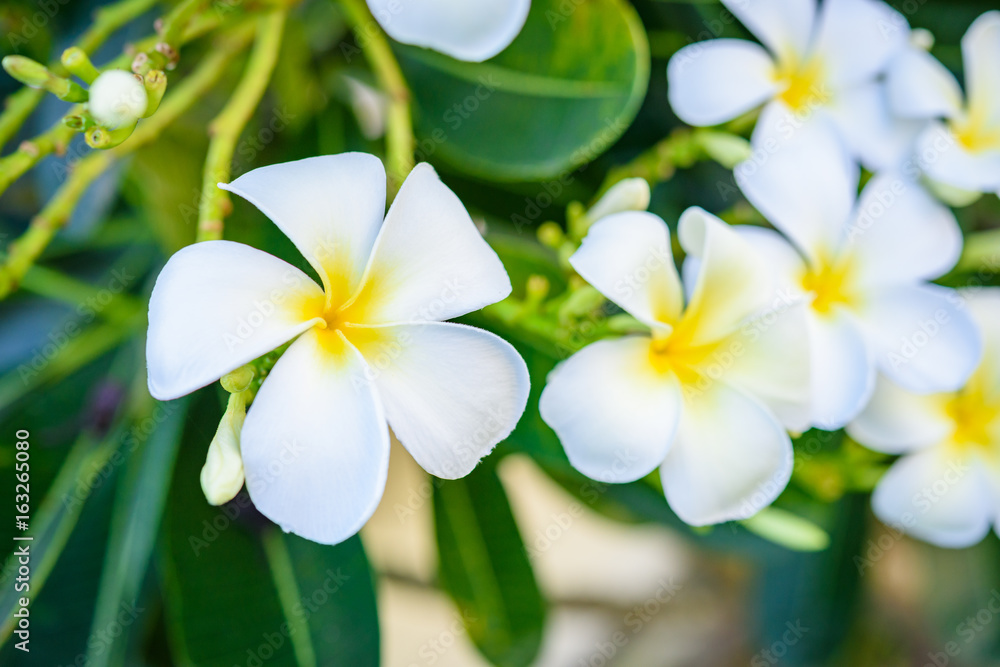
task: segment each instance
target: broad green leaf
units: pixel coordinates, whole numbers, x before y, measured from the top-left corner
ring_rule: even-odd
[[[200,489],[199,472],[221,412],[218,397],[210,390],[201,392],[194,405],[177,464],[162,531],[161,569],[165,619],[175,664],[222,665],[263,663],[272,666],[376,665],[378,661],[378,632],[373,585],[367,560],[357,537],[337,546],[315,545],[282,533],[256,511],[245,492],[221,508],[208,505]]]
[[[486,658],[499,667],[517,667],[530,664],[537,654],[542,638],[546,609],[502,485],[492,464],[486,461],[465,478],[442,483],[434,489],[433,503],[440,562],[441,583],[458,605],[470,637]]]
[[[592,0],[584,3],[559,0],[535,0],[523,30],[507,49],[485,63],[465,63],[426,49],[398,46],[401,64],[414,96],[419,159],[442,159],[470,174],[493,180],[521,181],[549,179],[594,159],[617,140],[635,117],[645,93],[649,75],[649,49],[645,32],[633,8],[623,0]]]

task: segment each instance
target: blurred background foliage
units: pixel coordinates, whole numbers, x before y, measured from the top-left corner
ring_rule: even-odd
[[[1000,545],[994,535],[972,550],[946,551],[911,542],[880,526],[870,514],[867,493],[888,461],[835,434],[812,431],[797,440],[795,474],[773,510],[750,522],[694,531],[672,516],[654,479],[614,487],[591,482],[571,469],[557,440],[538,415],[536,398],[556,361],[607,332],[612,311],[599,302],[566,320],[562,338],[540,337],[515,316],[530,276],[545,276],[555,298],[567,287],[556,249],[537,243],[537,227],[550,220],[562,225],[615,179],[640,174],[655,183],[650,209],[672,224],[686,207],[698,204],[736,224],[760,220],[731,186],[731,176],[673,116],[667,103],[665,69],[670,54],[694,40],[747,34],[713,1],[535,0],[526,27],[510,48],[484,64],[462,63],[423,49],[392,45],[412,93],[417,161],[431,161],[485,229],[516,285],[514,303],[464,318],[515,342],[531,369],[533,392],[518,429],[466,479],[430,484],[438,574],[427,583],[449,595],[469,637],[486,662],[506,667],[535,664],[549,636],[553,601],[543,596],[524,529],[517,521],[497,465],[510,454],[526,454],[583,508],[629,526],[657,525],[681,537],[697,555],[692,578],[738,570],[739,591],[709,601],[732,616],[724,650],[694,641],[693,657],[628,664],[931,665],[949,641],[961,641],[961,655],[935,664],[1000,665],[1000,623],[983,625],[966,644],[962,624],[1000,593]],[[0,574],[0,665],[377,665],[385,648],[376,593],[393,574],[371,567],[361,536],[331,548],[284,534],[255,511],[245,494],[219,509],[206,504],[197,477],[224,405],[225,392],[216,384],[178,401],[159,405],[146,393],[143,348],[146,300],[159,268],[173,251],[194,241],[210,122],[231,94],[247,55],[238,50],[212,73],[213,84],[154,139],[117,161],[87,187],[66,226],[0,309],[0,479],[13,480],[13,433],[22,428],[32,433],[32,652],[27,658],[12,646],[12,559]],[[234,154],[233,177],[257,166],[354,149],[384,155],[379,119],[384,102],[343,11],[334,0],[306,0],[291,7],[275,73]],[[101,4],[95,0],[5,0],[0,9],[0,55],[19,53],[47,62],[80,37]],[[89,149],[77,138],[63,155],[48,157],[0,197],[0,243],[4,248],[23,231]],[[908,0],[894,4],[914,26],[928,28],[938,37],[933,53],[955,71],[960,67],[959,39],[974,17],[996,5],[986,0]],[[260,247],[311,272],[289,241],[246,202],[237,200],[227,220],[225,238]],[[103,64],[146,35],[171,4],[130,0],[134,15],[93,54]],[[215,31],[232,29],[269,8],[262,0],[211,0],[200,9]],[[992,195],[956,212],[967,235],[999,226],[1000,205]],[[221,47],[211,32],[185,45],[171,87]],[[48,97],[3,152],[48,129],[67,106]],[[996,283],[994,272],[969,261],[943,280],[952,285]],[[547,665],[627,664],[618,659],[572,661],[545,650]],[[13,505],[13,481],[0,484],[0,507]],[[0,521],[0,544],[12,545],[13,521]],[[786,631],[797,622],[809,631],[790,642]],[[434,664],[440,656],[413,655],[410,665]],[[19,89],[13,79],[0,77],[4,97]]]

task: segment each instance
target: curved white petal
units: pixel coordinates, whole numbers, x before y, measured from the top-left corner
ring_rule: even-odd
[[[431,322],[370,327],[347,327],[347,334],[366,360],[380,397],[389,423],[400,442],[426,471],[440,478],[453,479],[465,476],[513,430],[525,408],[530,385],[526,364],[511,345],[492,333],[460,324]]]
[[[283,529],[319,543],[336,544],[355,534],[373,513],[382,496],[388,470],[389,438],[384,412],[361,356],[338,332],[312,330],[296,340],[280,358],[261,387],[247,415],[240,438],[248,491],[257,509]]]
[[[367,0],[370,11],[388,35],[400,42],[433,49],[463,61],[479,62],[495,56],[512,43],[522,29],[530,9],[530,0],[478,0],[474,3],[463,0]]]
[[[933,122],[924,131],[918,139],[917,150],[918,163],[930,178],[961,189],[988,192],[1000,189],[1000,150],[969,151],[959,140],[950,128],[939,122]]]
[[[678,318],[683,307],[683,296],[672,253],[669,230],[665,222],[654,214],[643,212],[624,212],[604,217],[590,228],[580,247],[569,259],[570,263],[579,274],[606,297],[648,326],[655,328],[674,323]]]
[[[353,303],[349,321],[370,324],[445,320],[474,311],[505,298],[511,291],[510,280],[498,256],[483,238],[460,200],[439,178],[430,164],[422,163],[416,166],[405,180],[390,209],[374,246],[361,289]]]
[[[717,39],[685,46],[672,56],[667,69],[669,102],[676,115],[687,124],[697,126],[711,126],[730,120],[758,106],[773,96],[778,90],[774,77],[774,64],[769,54],[759,45],[744,40],[728,39]]]
[[[599,341],[584,348],[559,365],[550,373],[539,403],[541,417],[556,432],[573,466],[592,479],[614,483],[634,481],[652,472],[663,460],[674,439],[682,403],[680,386],[673,373],[659,373],[650,364],[650,338],[642,336],[631,336],[620,339]]]
[[[962,251],[963,237],[953,213],[928,194],[919,184],[901,174],[887,171],[879,174],[868,182],[860,195],[853,222],[847,233],[847,242],[855,259],[859,282],[869,286],[907,283],[936,278],[953,268]]]
[[[808,268],[802,256],[789,241],[775,230],[751,225],[740,225],[732,228],[752,246],[754,252],[762,257],[773,278],[775,302],[780,305],[794,302],[802,299],[806,294],[802,284],[802,279]]]
[[[961,43],[969,112],[973,115],[979,115],[991,125],[1000,124],[1000,11],[995,10],[983,13],[973,22],[962,39]]]
[[[951,117],[959,113],[963,103],[962,92],[955,76],[935,58],[922,49],[910,47],[904,49],[892,59],[887,69],[885,81],[890,107],[893,113],[901,117],[925,119],[940,117]]]
[[[870,449],[891,454],[898,454],[940,443],[953,431],[954,423],[947,413],[945,400],[938,394],[917,394],[906,390],[880,375],[871,399],[863,411],[847,427],[848,433],[856,440]]]
[[[379,159],[367,153],[346,153],[309,158],[257,168],[220,187],[248,200],[276,224],[291,240],[320,276],[331,299],[342,302],[352,295],[359,283],[384,215],[386,180],[384,169]]]
[[[789,436],[777,419],[764,405],[724,383],[716,382],[708,390],[685,402],[675,442],[661,468],[661,478],[668,503],[677,516],[690,525],[698,526],[748,518],[770,504],[786,486],[792,472],[793,454]]]
[[[727,340],[720,352],[716,352],[716,361],[725,371],[725,381],[743,390],[766,404],[787,428],[797,431],[806,431],[810,423],[810,347],[808,334],[807,305],[800,301],[796,303],[779,297]]]
[[[966,547],[978,543],[989,531],[994,512],[994,504],[987,481],[981,470],[943,447],[934,447],[906,456],[894,464],[878,484],[873,494],[872,503],[874,512],[884,523],[938,546],[954,548]]]
[[[983,350],[981,362],[968,382],[969,385],[975,384],[991,397],[1000,397],[1000,288],[991,287],[963,289],[959,292],[968,311],[978,327],[983,345]]]
[[[725,7],[739,19],[741,23],[777,56],[783,59],[800,60],[806,55],[813,32],[815,17],[815,0],[722,0]]]
[[[826,430],[837,430],[850,421],[864,408],[874,389],[876,377],[876,366],[859,326],[849,314],[842,310],[836,310],[827,314],[814,314],[808,318],[808,330],[811,348],[811,409],[813,425]]]
[[[837,96],[828,104],[826,110],[851,152],[867,168],[874,171],[896,166],[911,155],[918,134],[924,127],[923,123],[894,116],[890,110],[885,88],[881,82],[871,82],[853,87]]]
[[[682,246],[688,254],[700,260],[697,282],[680,327],[684,327],[683,333],[677,330],[674,335],[687,335],[691,345],[707,344],[724,338],[739,328],[748,318],[767,306],[773,294],[773,280],[763,258],[755,253],[752,246],[732,228],[720,219],[698,207],[690,207],[680,216],[678,235]]]
[[[822,62],[833,87],[841,89],[871,80],[881,72],[892,57],[906,45],[910,31],[906,19],[887,4],[878,0],[825,0],[822,5],[818,22],[818,30],[813,52]]]
[[[764,152],[737,166],[735,173],[737,183],[748,200],[777,228],[787,236],[809,257],[815,260],[832,252],[839,244],[855,200],[860,171],[845,149],[831,124],[823,119],[815,118],[799,126],[782,127],[785,122],[781,117],[786,110],[783,105],[775,104],[766,107],[755,131],[754,143],[763,147]]]
[[[146,345],[149,391],[158,400],[171,400],[208,384],[248,362],[278,347],[320,321],[310,313],[321,311],[323,291],[302,271],[273,256],[245,245],[227,241],[209,241],[185,247],[172,256],[157,278],[149,303],[149,327]]]
[[[935,285],[926,284],[888,287],[871,294],[857,312],[875,354],[879,370],[902,387],[920,393],[955,391],[963,385],[980,361],[982,350],[981,338],[974,322],[955,291]]]

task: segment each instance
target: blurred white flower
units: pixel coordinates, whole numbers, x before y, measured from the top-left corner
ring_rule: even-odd
[[[588,220],[594,222],[612,214],[628,211],[642,211],[648,208],[651,196],[649,184],[645,179],[636,177],[624,179],[614,184],[586,213]]]
[[[356,533],[375,510],[385,486],[389,452],[388,426],[423,468],[441,478],[463,477],[512,430],[526,404],[529,380],[525,365],[512,346],[489,332],[444,321],[501,300],[512,288],[498,256],[481,237],[462,204],[427,164],[419,164],[404,182],[383,223],[386,175],[380,160],[368,154],[352,153],[312,158],[257,169],[222,187],[251,201],[289,237],[322,280],[322,288],[300,270],[260,250],[228,241],[204,242],[184,248],[171,258],[157,279],[150,301],[147,353],[149,391],[163,401],[187,394],[294,338],[262,384],[247,415],[240,438],[248,491],[258,509],[282,528],[318,542],[337,543]]]
[[[513,42],[525,23],[531,5],[531,0],[477,0],[473,3],[466,0],[366,0],[374,17],[389,36],[400,42],[432,49],[463,61],[479,62],[497,55]]]
[[[142,83],[136,75],[122,70],[109,70],[100,74],[90,87],[89,92],[88,108],[95,121],[100,125],[109,129],[115,129],[135,122],[145,113],[148,102],[147,93]]]
[[[595,222],[578,251],[569,260],[579,274],[608,298],[651,329],[651,333],[592,343],[559,365],[550,375],[540,400],[541,417],[556,431],[574,468],[594,479],[614,483],[638,480],[659,466],[666,498],[680,519],[697,526],[749,517],[772,502],[785,487],[792,471],[792,447],[785,426],[802,429],[808,422],[808,351],[802,331],[805,326],[802,308],[771,302],[773,291],[767,268],[749,245],[724,222],[696,207],[684,212],[679,223],[679,240],[689,255],[700,259],[701,271],[686,309],[681,283],[673,261],[669,231],[663,220],[647,212],[622,212]]]
[[[961,43],[965,76],[965,98],[957,80],[941,63],[924,50],[911,46],[894,58],[886,72],[886,84],[892,111],[900,117],[910,119],[936,119],[920,134],[916,151],[921,167],[930,178],[956,188],[984,192],[996,191],[1000,186],[1000,11],[989,11],[975,20],[963,37]]]
[[[943,547],[966,547],[979,542],[1000,519],[997,502],[1000,497],[1000,289],[987,288],[966,294],[966,302],[985,339],[983,360],[965,386],[955,393],[913,394],[881,376],[869,407],[848,427],[849,434],[864,445],[881,452],[904,455],[889,470],[876,487],[873,497],[873,508],[879,518],[896,529]]]
[[[961,253],[962,235],[952,212],[929,196],[915,181],[888,171],[873,177],[858,196],[859,168],[828,133],[816,127],[807,129],[762,162],[749,161],[737,167],[736,179],[747,198],[780,232],[757,227],[740,227],[740,233],[768,258],[780,289],[810,302],[808,336],[811,343],[812,423],[827,429],[839,428],[857,415],[870,397],[878,370],[910,390],[924,392],[954,390],[961,386],[977,364],[981,348],[977,330],[966,312],[958,306],[954,291],[927,283],[952,268]]]
[[[729,121],[765,103],[759,123],[776,127],[784,138],[806,123],[819,122],[836,133],[865,165],[882,166],[891,148],[886,131],[891,123],[882,86],[876,80],[891,57],[904,45],[910,30],[903,16],[879,0],[824,0],[818,14],[814,0],[722,0],[724,4],[764,45],[737,39],[716,39],[685,46],[672,57],[667,68],[669,101],[679,119],[693,126],[709,126]],[[757,131],[752,138],[755,149],[765,146]]]

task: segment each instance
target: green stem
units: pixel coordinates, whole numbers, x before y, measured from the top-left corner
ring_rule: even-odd
[[[89,55],[102,45],[110,35],[126,24],[147,11],[155,4],[156,0],[122,0],[122,1],[97,10],[92,25],[78,40],[77,46]],[[0,148],[8,142],[44,97],[45,91],[39,89],[25,88],[11,95],[7,100],[5,109],[0,116]],[[55,75],[63,76],[67,73],[59,61],[53,61],[49,66]]]
[[[251,34],[243,29],[233,34],[203,59],[196,69],[167,95],[156,114],[139,125],[128,142],[113,149],[91,153],[77,163],[65,182],[39,214],[33,218],[27,231],[10,245],[7,256],[0,266],[0,299],[4,298],[17,288],[21,279],[48,245],[58,230],[64,226],[77,203],[92,182],[103,173],[117,160],[153,140],[185,111],[211,90],[224,73],[226,66],[246,46]]]
[[[261,100],[271,78],[280,50],[286,15],[286,11],[275,11],[258,19],[256,40],[243,76],[229,101],[208,127],[211,138],[203,173],[202,190],[197,231],[197,241],[222,239],[224,218],[230,207],[228,192],[217,187],[217,183],[230,181],[234,150],[239,138]]]
[[[389,98],[389,107],[387,115],[386,149],[387,153],[387,174],[389,179],[390,195],[394,195],[414,165],[415,140],[413,130],[410,92],[387,38],[369,11],[364,0],[340,0],[359,42],[363,42],[363,52],[383,90]]]
[[[317,661],[307,621],[303,614],[297,612],[302,597],[295,575],[294,565],[282,532],[271,525],[262,532],[262,542],[283,613],[289,626],[289,633],[296,662],[301,667],[316,667]]]

